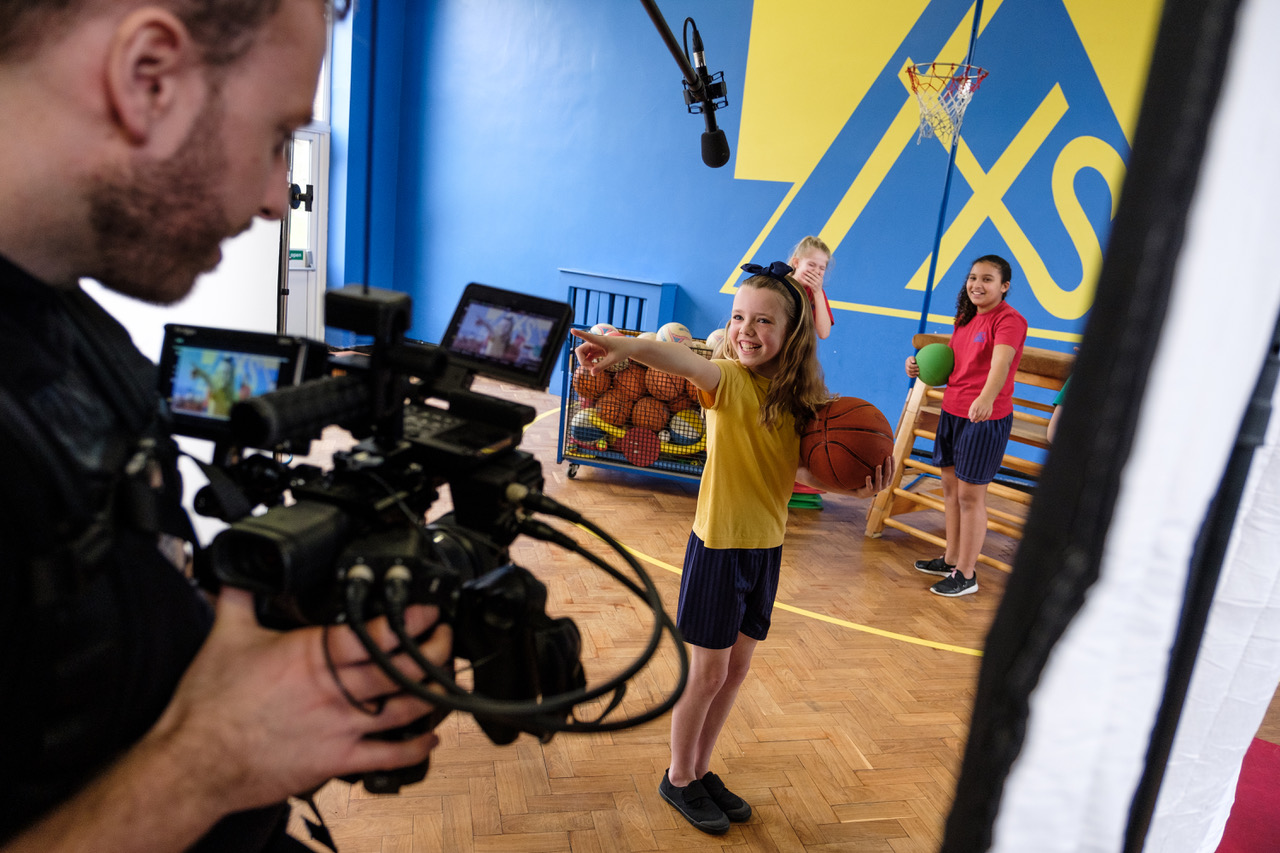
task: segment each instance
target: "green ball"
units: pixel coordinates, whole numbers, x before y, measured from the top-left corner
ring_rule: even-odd
[[[947,343],[933,343],[925,346],[915,355],[919,370],[919,378],[928,385],[933,386],[945,385],[954,366],[954,352]]]

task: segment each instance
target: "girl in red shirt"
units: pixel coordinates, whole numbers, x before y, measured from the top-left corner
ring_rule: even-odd
[[[1004,300],[1011,284],[1011,266],[998,255],[987,255],[975,260],[958,298],[954,332],[949,343],[956,357],[943,399],[933,458],[941,472],[946,518],[946,548],[943,556],[915,562],[917,570],[943,578],[930,588],[933,593],[951,598],[977,592],[976,565],[987,531],[986,488],[999,470],[1012,426],[1014,380],[1028,330],[1027,321]],[[920,374],[914,355],[906,359],[906,373],[913,378]]]

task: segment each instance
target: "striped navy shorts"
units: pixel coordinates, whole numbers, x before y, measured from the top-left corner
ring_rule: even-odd
[[[677,614],[677,625],[687,642],[708,649],[723,649],[733,646],[740,633],[762,642],[768,634],[780,574],[781,546],[765,549],[708,549],[699,537],[691,532],[685,554]]]
[[[976,422],[942,411],[938,424],[932,460],[939,468],[954,467],[957,479],[971,484],[984,485],[991,482],[999,471],[1010,434],[1013,418],[1012,414],[1000,419]]]

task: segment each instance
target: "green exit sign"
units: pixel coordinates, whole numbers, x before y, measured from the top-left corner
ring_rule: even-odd
[[[302,249],[289,249],[288,258],[291,261],[296,261],[305,262],[306,258],[306,250]]]

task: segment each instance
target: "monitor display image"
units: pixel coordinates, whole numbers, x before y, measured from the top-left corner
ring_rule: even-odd
[[[280,386],[281,370],[290,360],[280,356],[256,354],[209,348],[177,345],[175,349],[170,402],[172,411],[211,419],[228,420],[233,404],[275,390]]]
[[[536,369],[541,362],[555,324],[554,318],[525,313],[504,306],[475,302],[467,305],[458,333],[449,351],[457,354],[468,356],[478,361],[493,362],[518,370]]]
[[[571,316],[571,307],[564,303],[471,282],[466,288],[440,345],[450,356],[475,372],[534,388],[546,388],[548,377],[563,344]]]

